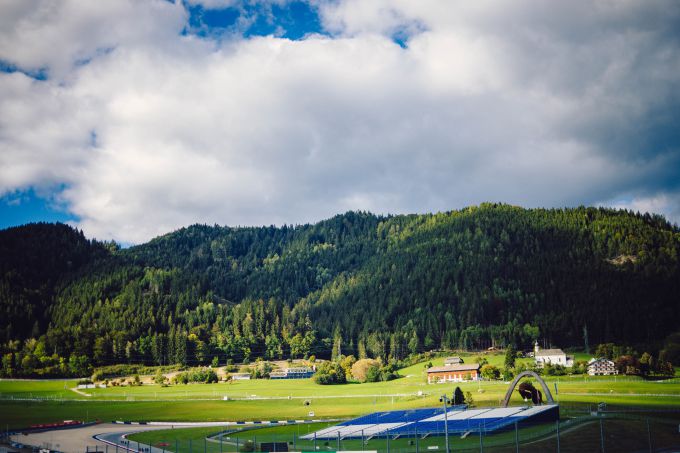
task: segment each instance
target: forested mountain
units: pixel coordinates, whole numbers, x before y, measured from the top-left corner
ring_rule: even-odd
[[[524,348],[537,338],[563,346],[584,344],[584,332],[589,342],[645,343],[658,341],[678,327],[680,319],[680,232],[661,217],[597,208],[530,210],[505,205],[487,204],[441,214],[380,217],[366,213],[350,212],[313,225],[249,228],[194,225],[125,250],[86,240],[80,232],[63,225],[29,225],[0,232],[0,299],[3,366],[16,370],[28,366],[58,367],[59,358],[87,357],[96,364],[122,362],[207,364],[211,359],[271,358],[338,353],[399,358],[412,352],[444,347],[474,348],[512,343]]]
[[[63,224],[51,224],[39,223],[0,231],[0,318],[0,337],[3,341],[15,338],[37,337],[44,332],[49,320],[49,310],[54,300],[54,296],[59,290],[58,285],[64,284],[66,277],[75,273],[82,267],[98,258],[107,257],[108,253],[102,244],[89,241],[84,237],[83,233]]]

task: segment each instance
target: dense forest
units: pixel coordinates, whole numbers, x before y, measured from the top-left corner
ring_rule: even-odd
[[[354,211],[311,225],[236,228],[200,225],[187,227],[128,249],[86,239],[81,232],[62,224],[33,224],[0,231],[0,338],[3,375],[81,373],[87,366],[117,363],[172,364],[208,364],[217,356],[219,362],[309,356],[327,357],[350,353],[358,357],[402,358],[411,353],[442,348],[471,349],[512,344],[525,349],[535,340],[564,347],[611,342],[630,344],[658,344],[680,324],[680,230],[659,216],[600,208],[550,209],[524,209],[507,205],[487,204],[446,213],[382,217]]]

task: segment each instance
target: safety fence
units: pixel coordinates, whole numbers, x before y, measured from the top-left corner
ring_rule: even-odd
[[[547,451],[564,452],[652,452],[680,448],[680,418],[654,417],[637,417],[633,415],[597,414],[551,422],[539,423],[527,421],[515,423],[493,431],[465,432],[450,433],[446,436],[400,430],[398,434],[388,432],[373,436],[364,436],[356,432],[352,436],[327,439],[303,439],[307,432],[296,426],[207,432],[206,429],[168,430],[129,436],[123,443],[84,447],[83,452],[119,453],[125,451],[148,453],[213,453],[265,451],[270,452],[307,452],[372,451],[393,453],[422,452],[521,452]]]

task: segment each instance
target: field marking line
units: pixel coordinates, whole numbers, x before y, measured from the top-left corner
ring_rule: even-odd
[[[561,392],[560,395],[581,396],[633,396],[656,397],[671,397],[680,398],[680,394],[666,394],[644,393],[625,393],[603,392],[595,392],[591,393],[583,392],[578,393],[576,392]]]
[[[92,397],[92,395],[79,390],[80,389],[74,388],[70,388],[70,390],[76,393],[86,397]]]

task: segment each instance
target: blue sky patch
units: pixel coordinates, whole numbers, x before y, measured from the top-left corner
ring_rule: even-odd
[[[78,218],[66,212],[51,198],[44,198],[37,195],[33,189],[27,189],[13,192],[0,197],[0,228],[2,229],[34,222],[77,222]],[[57,194],[60,190],[52,192]]]
[[[46,68],[42,68],[38,70],[25,70],[15,65],[4,60],[0,59],[0,72],[9,73],[13,73],[18,72],[23,74],[33,79],[42,81],[47,80],[48,76],[47,70]]]
[[[244,37],[263,36],[274,36],[294,40],[299,40],[310,34],[320,34],[324,33],[317,10],[304,1],[294,1],[283,4],[253,3],[245,3],[232,7],[218,9],[206,8],[201,5],[185,5],[189,14],[189,21],[183,33],[207,38],[233,34],[240,35]]]

